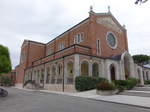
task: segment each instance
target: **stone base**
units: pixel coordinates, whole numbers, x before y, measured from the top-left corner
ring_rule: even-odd
[[[99,95],[113,95],[119,92],[117,91],[119,90],[106,90],[104,91],[100,90],[96,90],[96,93]]]
[[[63,91],[63,88],[62,84],[45,84],[44,89],[52,91]],[[74,85],[70,84],[65,84],[64,87],[64,92],[76,92],[76,89],[75,91]]]
[[[18,83],[14,85],[16,86],[14,87],[23,88],[23,84],[22,83]]]

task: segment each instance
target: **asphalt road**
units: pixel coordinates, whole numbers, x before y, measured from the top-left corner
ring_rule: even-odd
[[[109,103],[107,102],[97,101],[81,98],[73,97],[69,96],[52,94],[46,93],[36,92],[32,92],[28,91],[20,90],[13,88],[6,88],[8,91],[9,92],[9,96],[5,98],[0,97],[0,112],[150,112],[150,109],[146,109],[137,107],[119,104]]]

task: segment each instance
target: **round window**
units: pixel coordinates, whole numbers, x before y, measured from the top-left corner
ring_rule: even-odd
[[[114,49],[117,47],[117,42],[116,37],[112,34],[114,33],[109,33],[111,32],[107,33],[107,35],[106,39],[109,46]]]

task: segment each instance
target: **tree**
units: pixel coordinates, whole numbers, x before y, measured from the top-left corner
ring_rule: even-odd
[[[135,63],[142,64],[145,62],[149,61],[150,60],[150,56],[141,54],[137,55],[134,55],[132,56]]]
[[[136,0],[135,4],[142,3],[144,3],[148,1],[149,0]]]
[[[0,74],[5,73],[6,73],[10,72],[12,67],[11,64],[9,52],[8,48],[2,45],[0,45]]]

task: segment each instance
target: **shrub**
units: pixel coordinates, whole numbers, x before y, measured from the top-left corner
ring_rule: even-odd
[[[125,80],[115,80],[113,81],[115,85],[122,86],[126,86],[127,85],[127,81]]]
[[[124,91],[126,87],[124,86],[117,85],[116,88],[120,91],[117,93]]]
[[[109,81],[103,81],[101,82],[96,85],[96,89],[99,90],[115,90],[116,88],[116,86],[112,83],[107,82]]]
[[[120,92],[122,92],[125,88],[126,90],[127,82],[126,80],[125,80],[115,80],[113,81],[119,91]]]
[[[10,86],[11,84],[11,77],[7,76],[3,76],[2,74],[1,79],[1,81],[2,85],[6,86]]]
[[[99,82],[104,81],[102,80],[106,80],[106,79],[98,77],[83,76],[82,76],[77,76],[75,79],[75,87],[77,91],[84,91],[94,89],[96,88],[96,84]]]
[[[130,78],[126,80],[115,80],[114,83],[120,91],[123,91],[125,89],[131,89],[137,85],[138,84],[138,80],[134,78]]]
[[[150,84],[150,80],[146,80],[145,82],[144,80],[144,84]]]
[[[130,78],[127,80],[127,84],[126,88],[130,90],[131,89],[137,85],[138,84],[138,80],[134,78]]]

